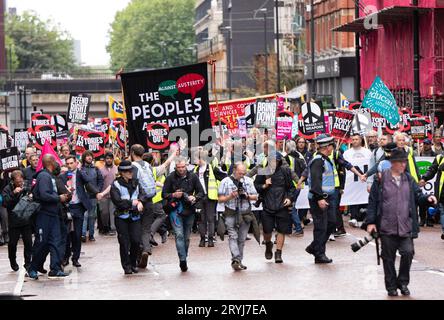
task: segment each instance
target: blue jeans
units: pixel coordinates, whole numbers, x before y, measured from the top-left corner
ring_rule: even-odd
[[[82,232],[82,236],[86,237],[87,229],[89,230],[89,237],[94,237],[95,221],[97,217],[97,199],[90,199],[91,204],[92,206],[91,210],[87,211],[84,216]]]
[[[184,217],[175,213],[171,213],[169,217],[171,222],[172,227],[175,235],[176,247],[180,261],[186,261],[187,259],[190,240],[190,236],[195,217],[193,213],[188,216]]]

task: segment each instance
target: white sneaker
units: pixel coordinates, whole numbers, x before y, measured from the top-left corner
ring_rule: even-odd
[[[333,234],[332,233],[329,237],[329,241],[335,241],[335,238]]]
[[[349,220],[349,225],[356,228],[358,223],[356,219],[353,219]]]

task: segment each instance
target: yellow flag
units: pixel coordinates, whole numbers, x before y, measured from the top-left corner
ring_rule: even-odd
[[[340,105],[340,109],[348,109],[350,104],[350,103],[345,95],[341,93],[340,95],[341,101]]]
[[[111,96],[109,96],[109,106],[108,117],[111,119],[126,119],[126,114],[124,108],[121,103],[120,103]]]
[[[303,93],[301,96],[301,103],[304,104],[305,102],[305,96]]]

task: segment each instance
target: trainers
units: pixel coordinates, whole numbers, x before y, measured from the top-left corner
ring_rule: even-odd
[[[92,241],[93,242],[97,240],[93,237],[95,236],[89,236],[89,241]]]
[[[304,235],[304,231],[302,230],[300,231],[295,231],[293,234],[293,236],[298,237],[303,237]]]
[[[186,261],[180,261],[180,268],[182,272],[186,272],[188,270],[187,263]]]
[[[62,271],[50,271],[48,274],[48,278],[51,279],[55,279],[64,278],[68,276],[68,274]]]
[[[313,221],[313,219],[309,218],[303,220],[303,224],[306,226],[312,223]]]
[[[141,259],[139,263],[138,267],[144,269],[147,267],[149,254],[148,252],[143,252],[141,256]]]
[[[231,268],[232,266],[233,270],[238,271],[244,270],[241,267],[241,263],[237,260],[233,260],[231,264]]]
[[[12,262],[10,262],[11,269],[15,272],[17,272],[19,269],[19,265],[14,261]]]
[[[168,232],[165,232],[165,233],[161,235],[161,243],[163,244],[167,242],[168,238]]]
[[[335,241],[336,240],[333,234],[330,234],[329,239],[329,241]]]
[[[273,246],[273,242],[270,241],[265,243],[266,246],[265,257],[267,260],[271,260],[273,256],[273,251],[272,253]]]
[[[117,234],[116,231],[112,231],[112,230],[108,232],[108,236],[115,236]]]
[[[282,251],[280,250],[276,250],[275,255],[275,263],[283,263],[282,255]]]
[[[48,271],[46,269],[42,268],[41,269],[37,271],[42,274],[47,274]]]
[[[347,234],[345,230],[339,230],[335,232],[334,235],[335,238],[345,237]]]
[[[133,272],[131,268],[127,269],[124,269],[124,273],[125,275],[129,275],[133,274]]]
[[[27,274],[27,275],[30,279],[37,280],[38,280],[38,275],[36,271],[32,270],[30,270]]]
[[[199,242],[199,247],[205,247],[205,237],[201,237],[200,244]]]
[[[214,240],[211,236],[208,240],[208,247],[214,247]]]
[[[353,219],[349,220],[349,225],[355,228],[359,227],[358,226],[358,221],[356,219]]]
[[[86,243],[86,236],[81,236],[81,242]]]
[[[243,265],[241,261],[240,266],[242,270],[247,270],[247,266],[245,266],[244,263]]]

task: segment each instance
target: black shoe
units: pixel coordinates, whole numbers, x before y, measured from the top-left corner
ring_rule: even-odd
[[[165,233],[161,235],[161,243],[163,244],[167,242],[168,238],[168,232],[165,232]]]
[[[205,247],[205,237],[202,238],[202,236],[199,244],[199,247]]]
[[[402,285],[398,287],[400,290],[402,295],[406,296],[410,296],[410,292],[407,286],[408,285]]]
[[[72,260],[72,265],[75,267],[80,268],[81,266],[81,264],[77,261],[79,260]]]
[[[180,261],[180,268],[182,272],[186,272],[188,270],[187,263],[186,261]]]
[[[420,227],[424,227],[425,226],[425,222],[423,221],[421,221],[419,225]]]
[[[81,242],[86,243],[86,236],[81,236]]]
[[[346,229],[341,229],[343,230],[339,230],[334,233],[334,237],[336,238],[345,237],[347,234],[345,230]]]
[[[211,237],[209,237],[208,242],[208,247],[214,247],[215,246],[214,243],[214,239]]]
[[[152,246],[157,247],[158,245],[159,244],[155,241],[154,236],[151,236],[150,243]]]
[[[48,271],[46,269],[42,268],[41,269],[37,271],[42,274],[47,274]]]
[[[232,261],[231,266],[234,269],[232,270],[239,271],[243,270],[241,266],[241,263],[237,260],[236,259]]]
[[[441,236],[441,239],[444,240],[444,231]]]
[[[398,291],[396,290],[389,290],[387,294],[392,297],[398,296]]]
[[[312,247],[311,246],[307,246],[305,250],[306,252],[312,255],[316,254],[315,253]]]
[[[280,250],[276,250],[275,255],[275,263],[283,263],[282,256],[282,251]]]
[[[66,258],[64,260],[63,258],[62,265],[64,267],[66,266],[69,265],[69,260],[70,259]]]
[[[271,260],[273,257],[273,251],[272,253],[273,246],[273,242],[269,241],[265,244],[266,246],[265,257],[267,260]]]
[[[320,256],[315,258],[315,263],[318,264],[328,264],[333,262],[333,260],[328,258],[326,255],[322,255]]]
[[[143,252],[141,256],[140,263],[139,261],[138,267],[142,269],[145,269],[147,267],[149,254],[148,252]]]
[[[247,270],[247,266],[243,265],[241,261],[240,266],[240,268],[243,270]]]
[[[427,227],[434,227],[434,224],[431,222],[427,222],[426,226],[427,224]]]
[[[131,269],[134,274],[137,274],[139,272],[137,267],[132,267]]]
[[[131,275],[133,273],[132,269],[124,269],[124,274],[127,275]]]
[[[89,236],[89,241],[92,241],[93,242],[97,240],[93,237],[95,236]]]
[[[14,261],[15,262],[10,262],[10,265],[13,271],[16,272],[19,270],[19,265]]]

